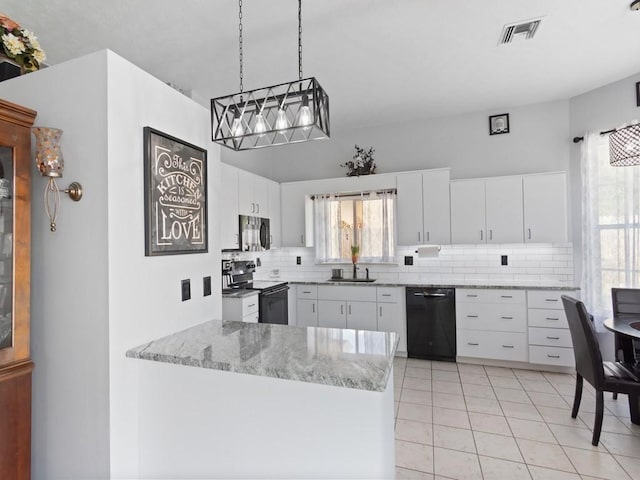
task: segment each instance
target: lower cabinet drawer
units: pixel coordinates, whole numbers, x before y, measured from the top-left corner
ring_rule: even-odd
[[[572,342],[570,332],[568,329],[547,328],[529,328],[529,345],[549,346],[571,348],[572,348]]]
[[[527,337],[526,333],[514,333],[504,332],[482,331],[457,329],[457,355],[461,356],[501,360],[505,360],[526,362],[528,357],[527,342]]]
[[[575,360],[573,350],[572,348],[554,347],[530,345],[529,348],[529,362],[533,364],[543,364],[561,366],[571,367],[575,365]]]
[[[243,317],[248,315],[251,313],[257,313],[259,309],[258,295],[252,295],[242,299],[242,311]]]
[[[254,312],[250,314],[249,315],[243,316],[242,321],[245,322],[254,323],[258,323],[259,321],[259,314],[258,312]]]
[[[542,309],[534,309],[530,308],[528,311],[528,323],[530,327],[542,327],[568,329],[568,324],[564,310]]]

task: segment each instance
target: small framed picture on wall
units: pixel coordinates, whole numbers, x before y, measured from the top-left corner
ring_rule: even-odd
[[[489,129],[490,135],[504,134],[509,133],[509,116],[508,112],[503,114],[489,116]]]
[[[640,82],[636,82],[635,86],[636,94],[636,102],[638,107],[640,107]]]

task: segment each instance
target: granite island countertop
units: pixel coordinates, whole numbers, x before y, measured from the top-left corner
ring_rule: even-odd
[[[364,282],[344,281],[327,279],[325,280],[289,280],[288,283],[294,285],[324,285],[373,287],[371,286],[384,287],[405,287],[428,288],[492,289],[531,290],[573,291],[581,289],[576,286],[551,284],[547,285],[533,284],[482,284],[478,283],[470,284],[437,284],[415,283],[391,282],[383,280],[376,280],[372,282]]]
[[[254,375],[279,378],[303,382],[381,392],[385,390],[392,369],[398,338],[395,333],[313,327],[302,327],[283,325],[212,320],[176,333],[127,350],[126,357]]]

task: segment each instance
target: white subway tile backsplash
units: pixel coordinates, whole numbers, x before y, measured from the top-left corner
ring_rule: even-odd
[[[371,276],[387,282],[448,284],[475,283],[551,284],[575,285],[572,244],[567,243],[559,244],[508,244],[474,245],[442,245],[439,257],[419,258],[415,252],[416,246],[402,246],[397,249],[398,264],[362,264],[362,268],[369,268]],[[253,259],[260,257],[263,266],[257,268],[256,278],[266,279],[272,278],[276,269],[279,273],[279,278],[286,280],[325,280],[330,277],[332,268],[343,268],[346,276],[351,276],[351,264],[332,265],[315,263],[315,252],[313,248],[301,248],[297,247],[272,250],[265,252],[248,252],[239,254],[241,258]],[[404,266],[404,256],[413,256],[414,266]],[[508,265],[501,266],[501,255],[508,255]],[[302,265],[296,265],[296,256],[301,256]],[[223,255],[228,259],[228,252]]]

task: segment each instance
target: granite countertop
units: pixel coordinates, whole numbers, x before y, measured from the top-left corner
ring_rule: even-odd
[[[235,289],[232,291],[228,291],[222,290],[222,298],[242,298],[252,296],[257,296],[260,292],[256,290],[244,289]]]
[[[579,290],[579,287],[567,285],[533,285],[511,284],[431,284],[409,283],[392,283],[384,281],[364,282],[360,282],[333,280],[327,280],[305,281],[297,280],[289,281],[288,284],[309,285],[328,285],[345,286],[349,285],[354,286],[401,287],[434,288],[454,288],[477,289],[500,289],[523,290],[547,290],[568,291]]]
[[[319,384],[373,391],[384,391],[393,366],[393,360],[399,337],[394,333],[312,327],[302,327],[268,324],[213,320],[130,349],[126,352],[126,357],[205,368]]]

